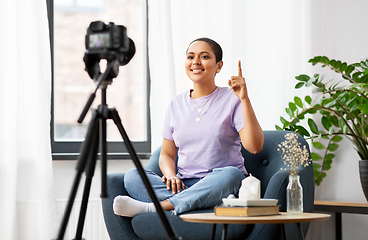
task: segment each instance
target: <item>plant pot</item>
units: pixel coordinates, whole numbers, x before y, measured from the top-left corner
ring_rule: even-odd
[[[363,191],[368,202],[368,160],[360,160],[359,163],[359,170],[361,183]]]

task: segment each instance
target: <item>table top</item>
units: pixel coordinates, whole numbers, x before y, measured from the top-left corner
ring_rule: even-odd
[[[368,203],[366,202],[351,202],[345,201],[347,202],[337,201],[316,200],[314,202],[314,211],[330,212],[341,213],[347,213],[364,214],[368,214]]]
[[[349,207],[367,207],[368,209],[368,202],[351,202],[345,201],[327,200],[315,200],[314,203],[314,205],[328,206],[332,206]]]
[[[305,222],[324,221],[329,219],[332,216],[328,214],[313,213],[293,214],[288,214],[282,211],[279,215],[259,216],[252,216],[248,217],[244,216],[239,217],[235,216],[216,216],[215,213],[184,214],[179,216],[186,222],[204,223],[227,224],[257,224],[261,223],[265,224],[288,223],[300,223]]]

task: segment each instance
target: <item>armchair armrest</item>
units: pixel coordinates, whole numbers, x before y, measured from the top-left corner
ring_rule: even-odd
[[[281,171],[276,172],[271,178],[268,184],[263,198],[270,199],[278,199],[278,205],[280,205],[280,211],[286,211],[286,189],[288,182],[288,172],[283,170],[279,170]]]

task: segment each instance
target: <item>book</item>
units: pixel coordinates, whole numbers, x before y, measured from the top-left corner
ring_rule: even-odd
[[[279,207],[278,205],[274,206],[249,206],[245,207],[241,206],[229,206],[221,205],[215,207],[215,215],[222,216],[258,216],[271,215],[275,215],[279,214]]]

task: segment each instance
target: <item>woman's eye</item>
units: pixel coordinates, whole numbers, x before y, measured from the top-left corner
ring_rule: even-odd
[[[192,58],[193,60],[193,56],[188,56],[187,59],[191,60]]]
[[[208,56],[202,56],[203,59],[208,59],[210,57]]]

